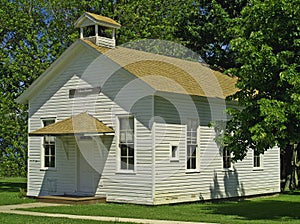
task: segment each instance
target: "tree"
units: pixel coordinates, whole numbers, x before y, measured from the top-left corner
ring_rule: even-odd
[[[231,150],[234,156],[233,160],[240,160],[244,158],[249,148],[254,149],[262,153],[278,144],[282,151],[282,156],[287,160],[285,169],[286,181],[285,188],[295,189],[298,185],[297,170],[299,166],[300,134],[299,130],[300,126],[300,6],[300,0],[269,0],[263,1],[257,0],[253,0],[242,10],[240,18],[235,19],[235,25],[232,30],[234,38],[230,43],[236,54],[237,67],[228,71],[231,75],[238,78],[237,86],[240,90],[230,98],[238,101],[239,105],[243,107],[243,110],[230,109],[229,113],[232,117],[227,124],[223,139],[223,144]]]
[[[240,9],[244,5],[244,0],[224,1],[203,0],[199,2],[192,0],[175,0],[171,1],[145,0],[130,1],[126,0],[101,0],[97,1],[87,0],[72,0],[68,1],[54,0],[14,0],[10,1],[0,0],[0,61],[0,77],[1,81],[0,90],[1,97],[0,102],[0,175],[26,175],[27,143],[27,106],[17,105],[14,100],[69,46],[79,37],[79,32],[74,27],[74,22],[86,11],[92,12],[110,17],[121,23],[122,27],[117,33],[118,45],[141,39],[159,39],[173,41],[184,45],[199,53],[210,64],[227,68],[232,60],[231,50],[229,46],[228,29],[231,25],[230,19],[239,15]],[[160,47],[148,47],[152,52],[159,53],[161,48],[173,57],[173,48],[160,43]],[[159,42],[153,42],[154,46]]]
[[[180,37],[185,41],[185,45],[194,51],[200,54],[203,60],[210,65],[222,69],[227,69],[235,66],[235,53],[231,50],[230,40],[234,37],[231,28],[234,24],[234,19],[239,17],[241,11],[248,1],[246,0],[204,0],[199,2],[195,1],[193,3],[192,10],[177,28],[176,36]]]

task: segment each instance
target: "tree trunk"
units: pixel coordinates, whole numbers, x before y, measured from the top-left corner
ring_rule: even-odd
[[[299,148],[299,144],[294,144],[289,146],[288,146],[285,151],[281,158],[281,166],[282,164],[281,176],[282,180],[285,180],[285,183],[283,191],[288,191],[297,189],[299,185],[298,181],[298,177],[299,157],[299,152],[298,154]]]

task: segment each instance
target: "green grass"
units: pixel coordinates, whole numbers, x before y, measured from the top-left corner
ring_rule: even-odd
[[[81,215],[104,216],[116,216],[136,218],[157,219],[162,219],[184,221],[212,222],[223,223],[239,223],[243,224],[248,223],[263,223],[267,224],[284,223],[300,223],[300,192],[292,194],[282,194],[278,196],[251,199],[238,202],[231,201],[215,203],[197,203],[159,206],[146,206],[122,204],[111,204],[113,203],[90,205],[79,205],[68,207],[54,207],[29,209],[29,210],[53,213],[74,214]]]
[[[196,203],[172,205],[154,206],[147,206],[124,204],[117,204],[109,203],[105,204],[87,205],[64,206],[26,209],[26,210],[53,213],[73,214],[78,215],[105,216],[154,219],[160,219],[184,221],[212,222],[221,223],[236,223],[240,224],[251,223],[277,224],[280,223],[300,223],[300,191],[287,194],[282,194],[278,196],[250,199],[238,202],[234,201],[221,202],[217,203]],[[23,198],[19,188],[26,190],[26,178],[0,178],[0,205],[34,202],[35,200]],[[75,220],[60,218],[39,217],[8,214],[0,214],[0,223],[47,223],[88,223],[110,223],[108,222],[103,222]]]
[[[3,224],[52,224],[105,224],[120,223],[118,222],[107,222],[88,220],[79,220],[81,219],[76,220],[65,218],[61,218],[41,217],[29,216],[10,214],[0,214],[0,223]]]
[[[0,205],[5,205],[16,204],[34,202],[34,200],[33,199],[29,199],[25,197],[26,185],[26,178],[6,178],[0,177]]]

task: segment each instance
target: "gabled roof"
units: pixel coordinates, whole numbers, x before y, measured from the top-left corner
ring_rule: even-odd
[[[41,89],[52,78],[58,74],[57,70],[64,67],[70,61],[72,56],[81,52],[85,48],[92,50],[95,54],[104,55],[122,68],[126,70],[139,79],[146,83],[156,91],[160,91],[206,97],[220,98],[224,99],[238,91],[239,90],[235,87],[236,79],[228,76],[218,71],[213,70],[203,63],[189,61],[171,57],[141,51],[118,46],[114,49],[98,46],[88,40],[80,39],[73,44],[27,89],[26,89],[22,95],[18,97],[16,101],[19,103],[27,103],[29,99]]]
[[[235,87],[236,79],[210,68],[207,64],[180,59],[146,52],[122,47],[118,47],[113,50],[109,50],[106,48],[97,46],[88,40],[81,40],[85,43],[100,53],[105,55],[121,67],[145,82],[153,88],[158,91],[170,92],[184,94],[207,97],[215,97],[224,99],[228,96],[233,94],[239,90]]]
[[[119,23],[112,19],[107,17],[103,16],[88,12],[85,12],[74,24],[76,28],[77,28],[81,27],[83,23],[87,20],[91,20],[94,24],[96,24],[107,27],[116,28],[120,28],[121,26]]]
[[[52,124],[37,130],[33,131],[28,134],[31,136],[42,136],[49,135],[53,136],[62,135],[70,135],[87,134],[110,133],[114,133],[114,130],[103,123],[97,119],[85,112],[79,114],[63,120]]]

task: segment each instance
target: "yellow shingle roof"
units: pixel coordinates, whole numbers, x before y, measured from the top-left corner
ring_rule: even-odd
[[[75,23],[75,27],[80,27],[83,22],[88,19],[93,21],[98,24],[105,26],[117,28],[120,28],[121,26],[121,24],[120,24],[114,20],[110,18],[103,16],[88,12],[85,12]]]
[[[87,134],[106,133],[113,133],[114,131],[113,129],[107,126],[103,123],[97,119],[85,112],[79,114],[63,120],[52,124],[29,133],[30,136],[59,135],[65,135],[84,134],[89,133]]]
[[[85,13],[89,15],[100,22],[103,22],[115,25],[121,27],[121,24],[120,24],[114,20],[108,17],[103,16],[96,14],[88,12]]]
[[[228,96],[234,94],[238,89],[235,87],[236,79],[217,71],[213,70],[203,63],[189,61],[171,57],[140,51],[122,47],[117,47],[114,49],[109,49],[102,47],[100,47],[87,40],[81,40],[85,43],[97,50],[98,52],[107,56],[121,67],[145,82],[157,91],[162,91],[199,96],[212,97],[216,97],[224,99]]]

